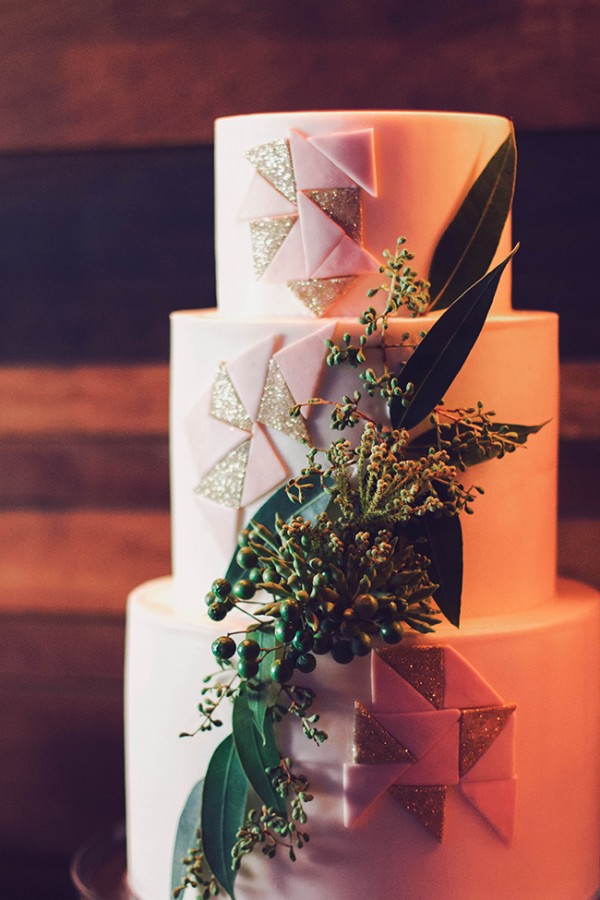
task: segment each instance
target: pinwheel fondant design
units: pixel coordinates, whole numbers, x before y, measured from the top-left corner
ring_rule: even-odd
[[[290,406],[307,400],[316,393],[325,361],[325,340],[333,336],[334,322],[301,339],[277,349],[282,340],[275,334],[254,344],[232,360],[219,365],[212,385],[194,405],[187,417],[186,425],[198,480],[195,491],[212,518],[215,504],[230,511],[230,515],[220,512],[225,541],[238,527],[238,509],[254,503],[288,477],[289,469],[269,434],[273,430],[282,433],[293,440],[311,444],[307,418],[289,416]]]
[[[375,196],[377,192],[374,156],[374,140],[373,129],[308,136],[293,128],[288,137],[252,148],[246,155],[256,171],[237,217],[249,222],[256,277],[265,284],[285,283],[305,306],[317,315],[324,315],[338,298],[346,292],[358,274],[378,271],[379,263],[362,246],[362,190]]]
[[[354,764],[345,766],[344,779],[345,822],[351,828],[388,791],[438,842],[443,839],[446,798],[449,789],[456,789],[505,842],[510,842],[513,830],[516,796],[516,777],[514,773],[514,705],[507,704],[465,659],[450,646],[422,645],[379,650],[372,655],[372,707],[368,709],[358,701],[355,705]]]

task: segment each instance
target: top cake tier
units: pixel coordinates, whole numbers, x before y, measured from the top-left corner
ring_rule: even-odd
[[[281,316],[356,316],[365,308],[365,291],[379,283],[378,268],[384,248],[392,249],[399,235],[405,237],[419,275],[426,278],[439,240],[479,174],[510,132],[510,123],[505,118],[483,115],[419,112],[336,111],[263,114],[219,119],[216,124],[216,240],[218,309],[230,317]],[[505,276],[496,295],[493,311],[500,314],[510,310],[510,280]],[[510,216],[493,261],[498,262],[510,252]]]

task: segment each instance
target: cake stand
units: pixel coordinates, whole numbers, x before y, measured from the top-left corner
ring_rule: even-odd
[[[71,867],[71,878],[81,900],[138,900],[127,886],[126,875],[126,848],[125,825],[121,823],[99,832],[83,845],[74,858]]]

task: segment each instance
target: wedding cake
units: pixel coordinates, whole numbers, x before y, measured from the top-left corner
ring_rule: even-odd
[[[589,900],[600,883],[599,607],[592,590],[555,580],[558,380],[557,318],[551,313],[512,311],[509,260],[512,252],[510,214],[515,158],[511,123],[499,117],[440,113],[339,111],[232,117],[216,124],[216,233],[218,309],[172,314],[171,445],[173,576],[139,586],[129,600],[126,675],[127,836],[129,884],[138,900],[153,900],[231,895],[238,899],[337,900],[348,898],[481,900]]]

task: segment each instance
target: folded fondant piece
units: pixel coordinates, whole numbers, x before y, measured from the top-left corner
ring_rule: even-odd
[[[284,377],[295,403],[301,403],[312,397],[316,396],[324,369],[327,350],[325,341],[333,338],[336,326],[334,321],[321,328],[317,331],[287,345],[277,352],[273,358],[277,363]],[[305,417],[309,414],[311,407],[307,407],[301,411]]]
[[[314,146],[309,141],[303,133],[296,129],[290,129],[289,136],[289,142],[297,191],[324,188],[349,187],[355,186],[353,180]]]
[[[331,251],[329,255],[313,273],[313,277],[320,278],[333,277],[337,275],[374,273],[379,271],[379,263],[371,254],[344,234],[338,243]]]
[[[288,477],[288,470],[260,424],[255,424],[253,430],[240,505],[245,507],[276,487]]]
[[[511,715],[505,723],[502,729],[485,751],[461,777],[461,781],[483,781],[511,777],[515,770],[515,743],[516,715]]]
[[[198,445],[198,476],[202,477],[239,447],[243,442],[248,440],[251,432],[243,430],[217,419],[208,416],[204,421]]]
[[[197,504],[200,509],[212,536],[223,546],[235,546],[240,528],[240,517],[239,510],[216,502],[207,497],[196,493]]]
[[[259,422],[284,434],[295,440],[310,443],[310,438],[303,415],[293,416],[289,412],[295,404],[294,399],[287,384],[276,359],[272,358],[269,363],[264,389],[257,417]]]
[[[253,345],[226,364],[225,368],[240,400],[243,404],[251,421],[256,422],[267,373],[268,366],[276,345],[276,335],[270,335]]]
[[[439,709],[444,706],[444,648],[436,645],[416,645],[408,647],[398,647],[384,648],[376,653],[377,660],[387,665],[403,680],[412,686],[428,703]],[[379,699],[373,697],[375,703],[379,709]]]
[[[338,132],[310,137],[309,142],[319,150],[335,165],[344,172],[357,184],[370,194],[376,197],[377,191],[375,164],[374,139],[374,132],[373,128],[368,128],[349,132]]]
[[[513,837],[517,795],[517,776],[495,780],[475,782],[465,781],[460,782],[460,790],[463,796],[471,805],[491,826],[497,834],[505,843],[510,844]]]
[[[352,827],[358,823],[372,807],[401,776],[407,766],[400,763],[387,763],[376,765],[346,764],[343,772],[344,794],[343,798],[344,806],[344,824],[348,827]]]
[[[459,709],[446,709],[411,713],[392,713],[372,710],[378,721],[396,740],[401,741],[410,751],[415,759],[419,759],[435,746],[450,731],[455,734],[461,713]]]
[[[501,705],[497,706],[474,708],[462,710],[460,721],[460,769],[461,777],[466,774],[485,753],[500,734],[515,709],[515,705]]]
[[[319,277],[316,273],[321,266],[344,237],[348,238],[343,229],[315,203],[301,191],[298,195],[298,208],[308,277]],[[337,275],[352,274],[349,270],[338,270],[326,274],[333,276]],[[350,241],[355,247],[354,242]]]
[[[403,712],[432,711],[432,705],[425,699],[423,695],[397,673],[388,663],[382,652],[372,653],[371,678],[371,690],[374,707],[379,711]]]
[[[297,215],[263,218],[249,222],[253,263],[256,279],[264,279],[265,274],[272,265],[277,255],[285,245],[297,221]]]
[[[415,763],[415,756],[396,738],[386,728],[379,719],[369,712],[360,701],[355,701],[354,730],[354,762],[360,764],[370,763],[375,764],[406,762]]]
[[[245,156],[258,172],[262,176],[291,203],[295,202],[296,186],[289,144],[286,139],[281,138],[274,141],[254,147],[246,152]]]
[[[289,201],[261,175],[256,171],[241,204],[236,217],[238,221],[245,221],[289,215],[295,215],[297,211],[295,204]]]
[[[309,277],[304,251],[300,222],[297,218],[287,237],[282,243],[279,248],[262,274],[261,281],[267,284],[284,283],[288,281],[301,280]]]
[[[444,653],[444,706],[469,707],[492,706],[504,704],[502,698],[470,663],[450,646],[446,646]]]

